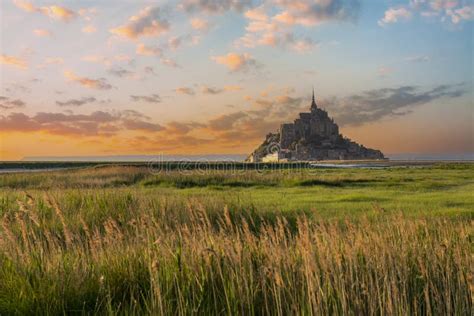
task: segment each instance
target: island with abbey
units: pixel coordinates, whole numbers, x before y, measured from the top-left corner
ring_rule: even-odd
[[[326,111],[318,107],[316,103],[313,90],[312,101],[309,112],[300,113],[298,118],[292,123],[287,123],[281,124],[278,132],[267,134],[266,138],[262,144],[246,158],[246,162],[307,161],[334,160],[376,160],[385,159],[383,153],[379,150],[367,148],[345,137],[339,133],[339,127],[329,115]]]

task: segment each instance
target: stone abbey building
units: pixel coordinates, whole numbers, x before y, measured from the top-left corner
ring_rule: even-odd
[[[385,159],[381,151],[367,148],[341,135],[338,126],[325,110],[318,108],[315,100],[313,91],[312,101],[309,113],[300,113],[298,118],[292,123],[281,124],[279,132],[275,133],[269,133],[266,137],[265,141],[247,158],[247,162],[295,161],[341,160]]]

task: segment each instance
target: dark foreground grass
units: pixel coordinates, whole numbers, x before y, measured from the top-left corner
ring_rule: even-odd
[[[142,168],[101,168],[52,173],[6,175],[0,177],[0,314],[140,314],[163,315],[186,314],[242,314],[246,315],[331,314],[373,315],[442,314],[468,315],[472,312],[473,282],[473,168],[469,165],[440,165],[428,168],[399,168],[384,170],[324,170],[313,173],[303,170],[298,173],[265,172],[186,174],[175,172],[152,175]]]

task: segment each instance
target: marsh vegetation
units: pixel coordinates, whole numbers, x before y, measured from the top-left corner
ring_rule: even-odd
[[[234,172],[212,171],[203,173],[174,171],[151,174],[147,168],[109,166],[45,173],[0,175],[0,314],[162,314],[260,314],[277,315],[300,314],[397,314],[450,314],[467,315],[471,312],[474,287],[472,260],[474,231],[472,223],[474,212],[474,167],[469,164],[442,164],[429,167],[410,168],[326,170],[278,170]]]

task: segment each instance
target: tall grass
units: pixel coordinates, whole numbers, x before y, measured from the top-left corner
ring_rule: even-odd
[[[472,222],[440,219],[408,219],[401,215],[383,216],[384,209],[379,217],[354,221],[308,220],[306,216],[298,216],[292,225],[283,215],[270,220],[233,213],[224,207],[220,213],[212,215],[199,200],[188,200],[180,217],[173,216],[173,208],[163,203],[152,209],[137,204],[134,212],[125,217],[109,217],[92,223],[85,217],[82,203],[74,213],[64,211],[64,206],[53,197],[24,195],[17,200],[18,208],[3,214],[0,232],[0,314],[56,314],[83,313],[102,314],[109,313],[165,315],[202,314],[284,315],[293,314],[324,315],[330,314],[371,315],[443,314],[468,315],[472,312],[473,283],[472,244],[474,232]]]
[[[427,191],[439,189],[446,189],[474,183],[473,179],[474,171],[474,164],[470,163],[446,165],[441,164],[425,167],[395,167],[387,169],[314,169],[302,168],[284,169],[241,170],[237,169],[227,170],[154,170],[150,168],[135,166],[108,166],[50,172],[0,174],[0,189],[12,189],[45,190],[59,189],[112,188],[134,186],[147,187],[194,188],[217,187],[231,188],[236,187],[309,187],[316,186],[332,188],[359,187],[364,188],[376,186],[386,188],[396,188],[408,191],[419,190]]]

